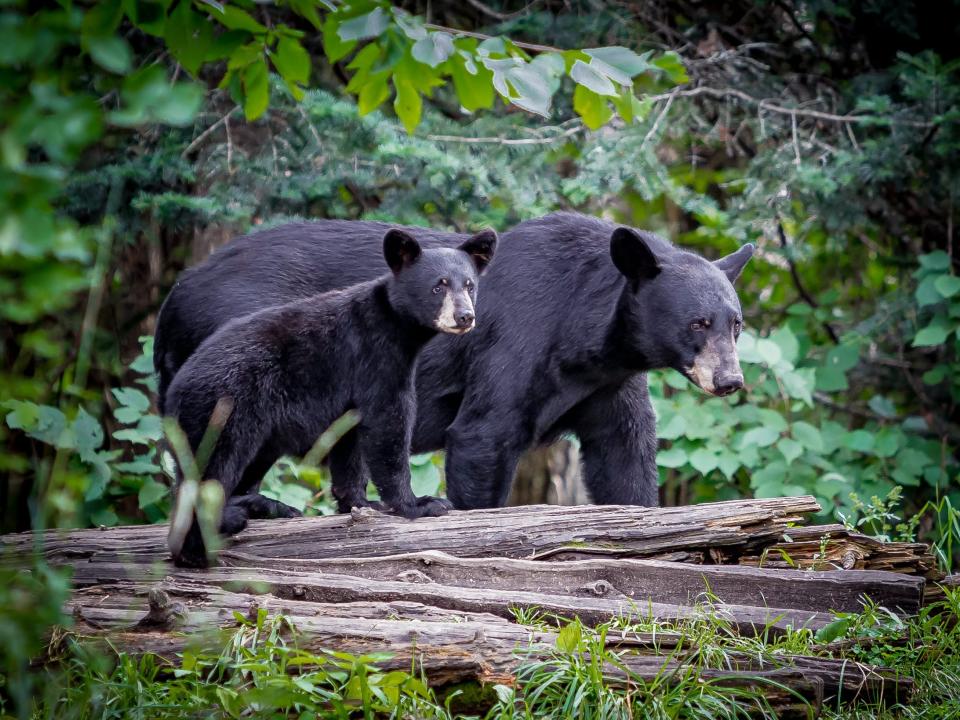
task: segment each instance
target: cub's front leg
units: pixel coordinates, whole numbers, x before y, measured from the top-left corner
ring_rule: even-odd
[[[409,464],[409,450],[414,408],[413,393],[406,392],[389,399],[385,398],[365,410],[361,408],[361,423],[357,429],[359,433],[360,449],[372,479],[378,490],[382,501],[391,512],[411,519],[426,516],[437,516],[445,514],[452,508],[452,504],[445,499],[429,496],[416,497],[412,491]]]

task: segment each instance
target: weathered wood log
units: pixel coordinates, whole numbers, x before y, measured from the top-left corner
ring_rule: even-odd
[[[366,509],[335,516],[252,522],[247,530],[232,539],[231,548],[257,557],[289,559],[378,556],[437,549],[461,557],[504,557],[538,559],[592,556],[623,557],[652,557],[688,554],[693,558],[712,548],[723,548],[727,557],[758,553],[764,547],[779,540],[788,526],[801,520],[804,514],[820,510],[813,497],[728,501],[681,508],[645,508],[633,506],[537,506],[456,512],[437,518],[423,518],[412,521]],[[26,533],[0,538],[0,543],[14,556],[23,556],[39,545],[50,562],[62,564],[85,560],[123,560],[140,565],[167,560],[166,524],[62,532],[48,531],[38,538]]]
[[[711,602],[701,609],[690,605],[656,602],[643,598],[632,598],[618,591],[608,582],[601,580],[573,588],[568,592],[540,592],[511,587],[507,584],[499,587],[482,585],[450,585],[433,582],[423,573],[414,570],[401,579],[374,579],[334,573],[258,568],[235,568],[219,567],[201,571],[181,571],[167,577],[184,581],[196,579],[208,584],[252,595],[269,593],[281,598],[320,603],[409,601],[457,611],[492,614],[507,619],[513,618],[516,610],[528,610],[563,619],[579,618],[584,624],[595,625],[619,618],[673,623],[694,618],[706,613],[727,620],[741,633],[752,634],[772,630],[783,630],[788,627],[818,629],[834,619],[830,613],[811,610],[744,605],[739,603]],[[129,573],[131,569],[120,564],[98,565],[94,568],[96,584],[114,586],[115,579]],[[82,584],[93,580],[85,567],[78,567],[78,582]]]
[[[806,610],[824,613],[861,611],[865,599],[906,615],[918,612],[925,585],[924,579],[874,571],[807,571],[728,566],[693,565],[653,560],[625,559],[621,560],[599,559],[555,563],[503,558],[459,558],[435,551],[371,558],[296,559],[283,561],[283,569],[349,576],[379,581],[392,581],[588,597],[624,598],[643,606],[647,603],[686,605],[715,601],[725,604]],[[80,587],[106,582],[159,580],[171,571],[166,564],[141,565],[90,561],[75,565],[73,582]],[[277,562],[233,550],[220,554],[220,565],[239,569],[276,568]]]
[[[459,682],[512,683],[522,662],[556,659],[554,633],[526,628],[488,615],[426,608],[410,602],[326,604],[265,595],[255,597],[203,583],[198,575],[190,577],[170,577],[158,586],[134,583],[94,586],[78,591],[70,603],[76,623],[72,633],[91,642],[106,636],[116,649],[134,653],[151,652],[171,661],[187,647],[214,649],[221,646],[221,635],[210,628],[236,629],[235,611],[253,617],[259,608],[284,613],[298,630],[297,646],[311,652],[331,649],[358,654],[389,652],[393,658],[382,663],[384,669],[409,669],[414,661],[432,685],[441,686]],[[686,665],[687,649],[678,646],[676,636],[658,635],[608,636],[609,646],[621,648],[620,667],[609,666],[610,681],[624,683],[658,679],[674,682],[693,670],[703,679],[733,686],[750,686],[762,689],[774,706],[791,707],[796,702],[784,686],[818,706],[836,697],[906,702],[913,683],[881,668],[827,659],[787,656],[763,660],[729,653],[725,668]],[[155,600],[162,592],[167,606],[176,606],[165,628],[142,622],[153,613],[148,604],[150,596]]]
[[[850,569],[878,570],[919,576],[936,581],[944,576],[936,568],[935,559],[928,545],[921,543],[893,542],[885,543],[871,537],[847,530],[842,524],[791,528],[784,539],[768,546],[759,553],[741,555],[736,561],[721,547],[714,551],[717,562],[737,561],[742,564],[770,568],[808,568],[817,570]]]

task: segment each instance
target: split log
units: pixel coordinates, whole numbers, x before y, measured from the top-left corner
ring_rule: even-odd
[[[222,633],[210,631],[213,626],[236,630],[235,611],[253,617],[259,608],[286,614],[298,631],[297,646],[313,653],[332,648],[357,655],[386,651],[393,656],[380,665],[385,669],[421,668],[431,685],[442,686],[467,681],[511,684],[523,662],[557,660],[555,634],[520,626],[483,614],[425,608],[414,603],[369,603],[325,604],[266,595],[253,597],[200,582],[195,578],[168,578],[158,587],[132,583],[90,587],[77,593],[70,603],[77,624],[72,633],[89,641],[107,637],[116,649],[133,653],[152,653],[171,661],[187,647],[215,650],[222,646]],[[609,636],[608,645],[621,648],[618,665],[607,666],[611,683],[633,683],[657,679],[675,682],[691,671],[703,679],[737,687],[750,686],[762,689],[774,706],[791,707],[796,700],[784,686],[818,706],[837,698],[907,702],[913,683],[882,668],[828,659],[788,656],[759,660],[742,655],[728,654],[723,668],[688,664],[691,649],[678,646],[676,636],[659,633],[655,636]],[[142,621],[149,616],[148,599],[162,596],[168,607],[177,606],[165,629]]]
[[[935,559],[928,545],[921,543],[893,542],[885,543],[871,537],[847,530],[843,525],[831,525],[790,528],[784,539],[769,546],[760,553],[740,555],[738,562],[744,565],[761,566],[765,568],[807,568],[816,570],[849,569],[865,569],[907,574],[938,580],[944,576],[937,570]],[[717,562],[735,561],[723,548],[717,548]]]

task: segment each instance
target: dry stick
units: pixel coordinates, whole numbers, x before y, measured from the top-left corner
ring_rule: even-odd
[[[202,142],[220,127],[228,122],[228,118],[235,112],[241,108],[236,106],[210,126],[189,144],[181,153],[181,157],[185,157],[195,150]]]
[[[527,145],[550,144],[577,134],[586,129],[582,124],[578,124],[552,137],[538,138],[515,138],[493,137],[469,137],[449,135],[426,135],[428,139],[436,141],[466,143],[514,145]]]

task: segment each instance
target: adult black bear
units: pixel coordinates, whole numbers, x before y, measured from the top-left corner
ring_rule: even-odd
[[[412,495],[408,456],[414,413],[413,368],[418,351],[438,332],[461,335],[473,329],[478,277],[493,256],[497,235],[490,230],[468,239],[457,248],[425,249],[406,231],[391,228],[382,239],[383,254],[393,274],[337,291],[316,295],[262,310],[228,323],[201,344],[179,370],[167,392],[165,410],[178,421],[193,450],[197,451],[218,402],[226,397],[233,406],[209,459],[203,476],[221,482],[227,500],[221,528],[227,535],[241,531],[248,517],[291,517],[297,511],[257,493],[262,476],[282,454],[304,455],[324,430],[349,409],[359,410],[360,424],[333,447],[331,460],[335,474],[333,491],[343,511],[368,504],[363,466],[367,468],[381,496],[380,508],[410,518],[443,514],[452,506],[446,499]],[[171,548],[177,565],[205,566],[206,555],[196,518],[184,539],[171,539]]]
[[[734,343],[741,326],[740,304],[732,284],[754,252],[751,244],[713,263],[652,234],[576,214],[558,213],[522,223],[500,237],[497,261],[484,278],[484,303],[478,314],[478,330],[462,338],[438,336],[421,352],[416,376],[417,416],[412,442],[414,453],[445,447],[448,496],[457,509],[496,506],[506,502],[518,458],[528,448],[570,431],[579,436],[586,484],[594,502],[657,505],[656,433],[645,370],[674,367],[707,392],[724,396],[743,385]],[[378,240],[386,226],[369,222],[320,221],[286,225],[237,239],[180,278],[159,315],[155,349],[161,394],[167,380],[210,332],[239,314],[316,291],[341,287],[375,275]],[[456,245],[463,235],[436,233],[424,235],[426,246]]]

